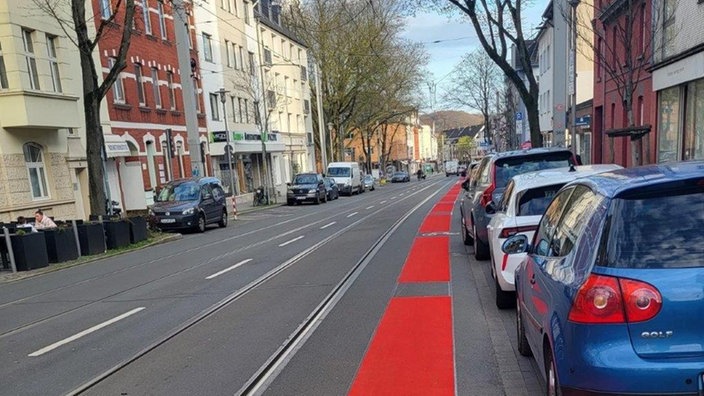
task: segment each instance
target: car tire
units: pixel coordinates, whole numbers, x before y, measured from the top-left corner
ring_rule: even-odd
[[[287,201],[287,205],[289,206],[293,206],[294,204],[294,202],[292,201]]]
[[[553,354],[549,347],[546,347],[544,354],[545,369],[546,389],[546,396],[562,396],[556,366],[554,361]]]
[[[497,278],[495,276],[495,296],[496,304],[497,308],[502,309],[506,309],[513,308],[515,303],[514,292],[506,291],[502,290],[499,283]]]
[[[520,307],[520,302],[518,301],[518,297],[516,297],[516,320],[517,342],[517,348],[519,353],[523,356],[529,357],[533,355],[529,345],[525,332],[525,328],[523,320],[522,313]]]
[[[218,225],[220,228],[224,228],[227,227],[228,221],[228,215],[226,209],[223,209],[223,210],[220,221],[219,221]]]
[[[468,246],[473,244],[473,239],[469,234],[469,233],[466,228],[466,225],[464,224],[463,217],[460,218],[462,240],[464,244]]]
[[[487,260],[489,257],[489,250],[488,246],[479,239],[476,229],[476,225],[473,225],[473,235],[474,253],[475,259],[480,260]]]
[[[198,218],[198,221],[196,225],[196,231],[200,233],[201,233],[205,232],[206,226],[206,221],[205,216],[201,213]]]

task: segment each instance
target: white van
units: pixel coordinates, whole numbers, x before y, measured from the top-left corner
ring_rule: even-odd
[[[340,193],[350,195],[362,192],[362,185],[361,172],[359,166],[356,162],[333,162],[328,165],[326,176],[333,178],[338,186]]]
[[[459,175],[458,168],[459,164],[457,160],[447,160],[444,165],[446,177],[449,177],[451,174],[456,176]]]

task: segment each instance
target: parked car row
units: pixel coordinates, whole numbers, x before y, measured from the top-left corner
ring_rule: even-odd
[[[534,357],[543,371],[548,395],[597,395],[612,394],[647,395],[696,395],[702,392],[704,381],[704,341],[700,330],[704,324],[704,297],[701,280],[704,273],[704,161],[693,161],[624,169],[616,165],[575,166],[571,152],[558,149],[534,149],[493,155],[483,159],[473,177],[464,182],[465,193],[461,205],[463,242],[474,245],[477,259],[489,259],[496,290],[496,305],[500,308],[516,307],[517,349],[522,355]]]

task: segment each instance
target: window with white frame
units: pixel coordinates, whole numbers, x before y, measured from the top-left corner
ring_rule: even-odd
[[[209,98],[210,96],[210,103],[212,118],[214,120],[220,120],[219,111],[219,107],[218,103],[219,99],[219,95],[216,93],[210,93]]]
[[[238,58],[238,62],[240,66],[241,70],[245,71],[244,70],[244,50],[242,46],[239,46]]]
[[[157,109],[162,109],[162,101],[160,89],[159,85],[158,72],[157,68],[153,67],[151,70],[152,85],[153,89],[154,99],[155,105]]]
[[[239,122],[243,122],[244,117],[243,116],[243,98],[238,98],[238,105],[239,109],[238,116]]]
[[[233,122],[238,122],[236,118],[237,112],[237,107],[236,102],[237,98],[234,96],[230,96],[231,110],[231,111]]]
[[[148,0],[142,0],[142,10],[144,22],[144,30],[146,34],[151,35],[152,33],[152,28],[149,10],[148,4]]]
[[[103,19],[109,19],[112,15],[111,1],[109,0],[99,0],[100,12]]]
[[[112,86],[113,99],[115,103],[125,103],[125,98],[123,78],[121,73],[119,73],[115,81]],[[108,66],[110,70],[116,65],[116,59],[111,57],[112,58],[108,58]]]
[[[249,4],[245,1],[243,4],[243,10],[245,23],[248,25],[250,24],[249,11]]]
[[[47,54],[49,61],[49,65],[53,87],[54,92],[62,92],[62,88],[58,62],[57,55],[56,46],[57,38],[58,37],[46,34],[46,38]]]
[[[244,110],[243,108],[244,117],[245,117],[243,121],[242,122],[248,123],[250,122],[249,109],[248,99],[244,98],[246,99],[243,99]]]
[[[26,29],[22,29],[22,34],[25,53],[26,64],[28,72],[30,83],[30,88],[36,90],[40,90],[39,78],[37,70],[36,59],[33,46],[33,31]]]
[[[139,105],[143,107],[147,106],[146,98],[145,94],[144,79],[142,72],[142,64],[135,64],[135,76],[137,88],[138,97]]]
[[[173,78],[173,72],[171,71],[167,71],[167,78],[169,97],[170,105],[170,109],[172,110],[176,110],[176,99],[174,82]]]
[[[159,23],[161,38],[166,41],[167,37],[167,33],[165,17],[164,11],[163,4],[160,0],[157,4],[158,5],[157,9],[158,13]]]
[[[225,43],[226,59],[226,63],[227,67],[232,67],[231,56],[231,46],[229,40],[225,39]]]
[[[5,89],[9,88],[7,77],[7,73],[5,67],[4,60],[1,43],[0,44],[0,89]]]
[[[212,36],[206,33],[202,33],[203,49],[204,59],[211,62],[213,61],[212,48]]]
[[[37,199],[48,198],[48,191],[46,177],[46,173],[43,161],[42,147],[35,143],[32,142],[24,144],[23,149],[25,164],[27,168],[31,190],[32,198]]]

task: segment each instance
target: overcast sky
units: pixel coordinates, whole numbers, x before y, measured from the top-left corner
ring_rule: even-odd
[[[444,87],[446,90],[449,80],[448,75],[459,62],[464,54],[471,52],[475,49],[481,47],[473,27],[469,22],[460,21],[458,17],[449,18],[448,16],[435,13],[420,13],[415,16],[407,19],[407,27],[404,36],[412,41],[422,43],[430,57],[428,67],[429,73],[433,76],[428,78],[437,84],[437,100],[439,101]],[[538,1],[538,3],[525,10],[526,19],[531,27],[535,27],[540,23],[542,13],[547,5],[547,1]],[[531,34],[535,31],[531,29]]]

